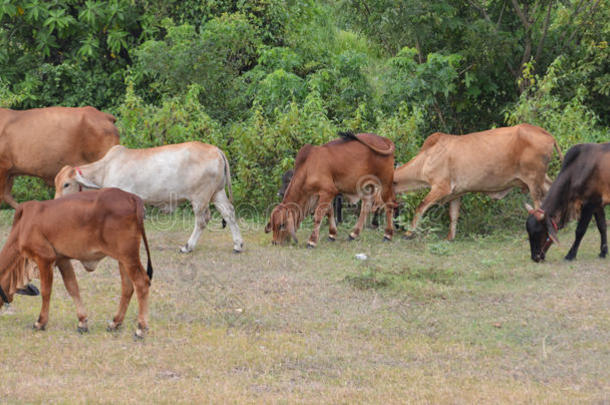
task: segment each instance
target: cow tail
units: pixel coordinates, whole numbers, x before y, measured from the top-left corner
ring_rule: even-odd
[[[225,182],[225,186],[227,187],[228,193],[228,197],[231,203],[233,203],[232,189],[231,182],[231,177],[230,168],[227,157],[226,156],[223,151],[219,149],[219,151],[222,157],[224,162]],[[223,217],[222,222],[222,228],[225,228],[227,224],[225,219]]]
[[[554,142],[554,147],[558,155],[561,162],[563,162],[564,158],[561,150],[557,141],[555,139]]]
[[[219,151],[223,159],[224,163],[225,181],[225,185],[227,188],[228,192],[228,196],[231,203],[233,203],[232,191],[231,180],[231,176],[229,163],[227,158],[223,151],[219,149]]]
[[[137,222],[141,232],[143,240],[147,255],[147,274],[150,280],[152,280],[153,274],[153,269],[151,261],[151,257],[144,226],[144,205],[141,199],[137,197],[136,206],[136,210]]]

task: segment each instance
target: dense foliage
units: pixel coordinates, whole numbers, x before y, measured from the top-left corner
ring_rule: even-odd
[[[525,121],[547,128],[565,149],[577,142],[610,140],[610,77],[609,66],[610,10],[607,0],[444,0],[434,1],[346,0],[329,2],[282,0],[109,0],[0,0],[0,106],[21,109],[52,105],[91,105],[117,115],[123,143],[135,148],[197,139],[225,148],[232,164],[236,199],[241,205],[261,210],[274,202],[281,173],[291,167],[297,150],[305,143],[322,143],[333,138],[338,130],[348,129],[381,133],[397,142],[397,162],[405,162],[416,153],[426,136],[435,131],[464,133]],[[488,216],[518,210],[515,195],[499,205],[479,196],[467,198],[463,210],[476,210]],[[16,186],[19,199],[48,197],[43,188],[22,181]],[[419,196],[404,197],[409,209],[416,205]]]

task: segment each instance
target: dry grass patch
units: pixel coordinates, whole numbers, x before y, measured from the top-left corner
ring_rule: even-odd
[[[10,311],[0,313],[0,402],[231,402],[238,403],[285,402],[314,403],[403,402],[462,403],[602,402],[610,400],[610,299],[606,291],[610,281],[610,261],[597,259],[598,239],[594,231],[587,235],[576,263],[561,262],[566,247],[553,247],[545,265],[531,263],[525,235],[463,238],[451,243],[429,237],[423,240],[381,243],[382,233],[365,229],[362,239],[347,243],[348,228],[341,227],[337,243],[323,242],[313,251],[300,246],[272,247],[260,224],[244,222],[245,253],[233,255],[230,234],[214,225],[190,256],[177,253],[189,234],[192,221],[165,218],[164,222],[146,222],[155,270],[151,299],[150,333],[142,343],[132,340],[135,305],[131,304],[124,329],[112,335],[104,329],[119,303],[120,283],[115,262],[107,258],[93,274],[78,270],[81,293],[89,311],[90,334],[77,335],[75,309],[58,276],[55,280],[48,330],[39,334],[30,330],[40,308],[40,298],[18,297]],[[5,217],[0,229],[5,240],[10,221]],[[571,230],[560,234],[566,242],[572,239]],[[359,261],[355,253],[365,253],[370,259]],[[302,230],[298,236],[305,241],[309,230]]]

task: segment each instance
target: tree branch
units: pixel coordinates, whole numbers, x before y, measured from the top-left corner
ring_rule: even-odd
[[[554,1],[552,0],[548,3],[548,7],[546,17],[544,23],[543,29],[543,33],[538,45],[535,56],[535,60],[538,61],[541,55],[542,50],[543,46],[548,30],[550,20],[550,16]]]

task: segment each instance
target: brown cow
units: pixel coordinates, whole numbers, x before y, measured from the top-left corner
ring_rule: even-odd
[[[108,328],[115,331],[123,322],[127,308],[135,287],[139,304],[137,337],[142,337],[147,328],[148,296],[152,269],[149,250],[143,224],[144,208],[142,200],[134,195],[115,188],[108,188],[74,194],[60,199],[45,201],[31,201],[20,204],[15,213],[12,229],[0,254],[0,305],[11,302],[13,296],[29,279],[28,269],[37,266],[40,273],[42,304],[40,315],[33,328],[43,330],[48,323],[49,305],[53,279],[53,265],[57,265],[61,273],[66,289],[76,304],[78,320],[78,331],[87,332],[87,316],[80,297],[78,285],[70,259],[79,260],[88,271],[93,271],[100,260],[107,256],[113,257],[118,261],[122,284],[122,293],[118,311]],[[144,271],[139,254],[142,238],[148,255],[148,270]]]
[[[18,111],[0,108],[0,202],[5,201],[13,207],[17,208],[17,203],[10,194],[15,176],[26,175],[42,178],[48,185],[53,185],[54,179],[59,170],[66,165],[78,165],[96,161],[103,157],[112,146],[119,144],[118,132],[114,124],[115,118],[92,107],[69,108],[65,107],[49,107]]]
[[[513,127],[500,128],[459,136],[440,133],[434,133],[427,138],[418,154],[410,161],[396,170],[394,176],[395,193],[407,192],[430,187],[430,191],[416,210],[411,227],[405,236],[411,239],[423,214],[433,205],[450,202],[449,210],[451,223],[447,239],[453,240],[455,236],[460,205],[460,197],[467,192],[483,192],[498,200],[507,195],[514,186],[529,191],[536,207],[540,207],[540,202],[552,182],[545,173],[555,148],[561,159],[561,152],[553,136],[541,128],[527,124],[521,124]]]
[[[360,216],[349,238],[355,239],[362,230],[367,214],[373,209],[385,203],[387,219],[384,240],[391,240],[393,234],[392,217],[395,201],[392,185],[394,158],[394,144],[388,139],[371,134],[340,133],[342,139],[332,141],[322,146],[306,145],[299,150],[295,162],[294,174],[286,191],[282,203],[275,207],[271,214],[270,220],[265,229],[267,233],[273,230],[273,244],[282,243],[292,236],[296,243],[296,231],[306,215],[314,211],[314,229],[308,241],[308,247],[315,247],[318,241],[320,224],[323,217],[329,215],[329,240],[335,241],[337,231],[332,208],[332,200],[339,192],[351,202],[363,200]]]
[[[540,208],[536,209],[530,206],[526,206],[530,215],[527,220],[526,225],[530,243],[531,257],[535,262],[544,261],[546,253],[553,242],[558,244],[557,231],[565,226],[572,218],[576,212],[580,211],[580,217],[575,233],[575,240],[564,260],[571,260],[575,259],[581,241],[594,215],[601,239],[599,257],[604,258],[608,254],[607,229],[604,207],[610,203],[610,143],[603,144],[581,144],[573,146],[566,154],[561,170],[551,187]]]

